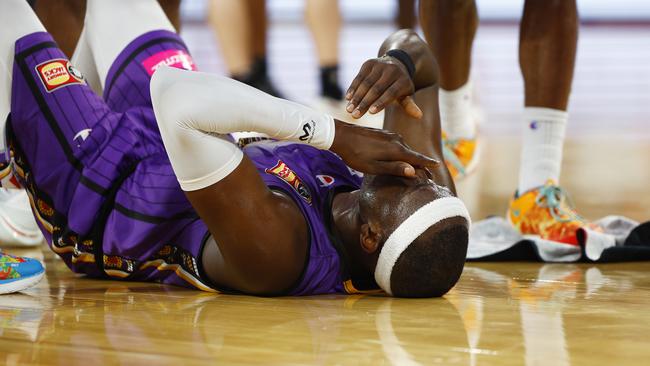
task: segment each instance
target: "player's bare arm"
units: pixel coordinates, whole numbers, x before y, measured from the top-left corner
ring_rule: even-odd
[[[303,267],[308,230],[297,206],[282,193],[274,192],[264,185],[257,171],[247,157],[232,144],[204,133],[226,133],[244,130],[255,130],[267,133],[275,138],[307,143],[335,152],[352,168],[371,174],[416,177],[415,167],[437,167],[440,162],[410,149],[398,134],[392,132],[362,128],[331,119],[297,104],[271,97],[237,82],[217,76],[171,69],[160,69],[152,78],[152,97],[162,135],[176,173],[188,198],[206,224],[218,245],[225,266],[207,265],[206,272],[211,273],[219,285],[250,293],[261,294],[282,293],[296,281]],[[195,160],[210,155],[214,156],[214,164],[201,173],[194,172],[182,173],[200,162]],[[187,156],[190,146],[201,155],[178,162],[174,150]],[[214,145],[215,151],[207,146]],[[221,158],[223,163],[215,162]]]
[[[437,63],[426,42],[411,30],[400,30],[388,37],[378,51],[378,57],[365,62],[349,88],[347,96],[356,109],[349,109],[355,117],[363,115],[367,111],[371,113],[377,113],[382,110],[386,111],[384,128],[400,135],[408,146],[425,155],[443,161],[439,112],[438,105],[438,68]],[[437,183],[445,186],[455,192],[455,186],[446,167],[442,165],[430,168]]]

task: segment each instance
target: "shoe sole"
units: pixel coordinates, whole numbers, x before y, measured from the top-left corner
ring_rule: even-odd
[[[38,274],[28,277],[22,280],[14,281],[7,284],[0,284],[0,294],[5,294],[23,291],[34,286],[41,281],[42,278],[44,277],[45,271]]]

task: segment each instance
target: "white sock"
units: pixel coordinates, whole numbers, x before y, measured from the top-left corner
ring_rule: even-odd
[[[476,124],[473,116],[472,103],[472,86],[470,80],[466,84],[455,90],[450,91],[442,89],[439,90],[439,102],[442,127],[448,138],[456,139],[457,138],[474,138],[476,134]]]
[[[518,191],[521,193],[545,184],[550,179],[558,183],[561,169],[563,146],[568,115],[565,111],[547,108],[525,107],[524,113],[525,128],[523,134],[523,146],[521,156]]]

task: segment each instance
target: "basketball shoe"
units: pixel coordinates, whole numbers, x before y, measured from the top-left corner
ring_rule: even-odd
[[[447,137],[443,130],[442,136],[443,144],[443,154],[448,169],[453,179],[455,180],[463,177],[470,173],[474,170],[478,163],[479,153],[478,145],[476,137],[467,139],[463,138],[452,139]]]
[[[508,221],[525,237],[533,239],[540,239],[552,242],[578,246],[577,230],[582,227],[587,227],[594,230],[599,230],[597,225],[588,223],[581,216],[577,214],[566,192],[553,181],[549,180],[545,185],[530,190],[521,194],[516,193],[510,202],[507,214]]]
[[[30,258],[13,256],[0,251],[0,294],[12,293],[24,290],[35,285],[43,278],[44,272],[44,268],[40,261]]]
[[[5,246],[35,246],[43,243],[43,237],[37,225],[31,210],[27,193],[23,190],[0,188],[0,245]]]

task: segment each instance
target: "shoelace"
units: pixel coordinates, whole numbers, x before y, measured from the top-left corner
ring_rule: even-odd
[[[583,221],[583,218],[572,209],[573,203],[568,195],[561,187],[554,185],[546,185],[541,187],[535,201],[538,206],[548,208],[553,218],[559,222],[568,222],[576,220],[579,221]],[[565,211],[561,204],[565,198],[570,209]]]
[[[17,256],[6,253],[7,252],[0,251],[0,257],[10,258],[9,259],[4,261],[0,260],[0,263],[11,263],[20,262],[22,258],[22,257]]]
[[[454,139],[447,139],[443,146],[443,155],[446,161],[450,162],[458,172],[460,176],[465,174],[465,169],[462,163],[454,152],[449,146],[454,146],[459,142]]]

